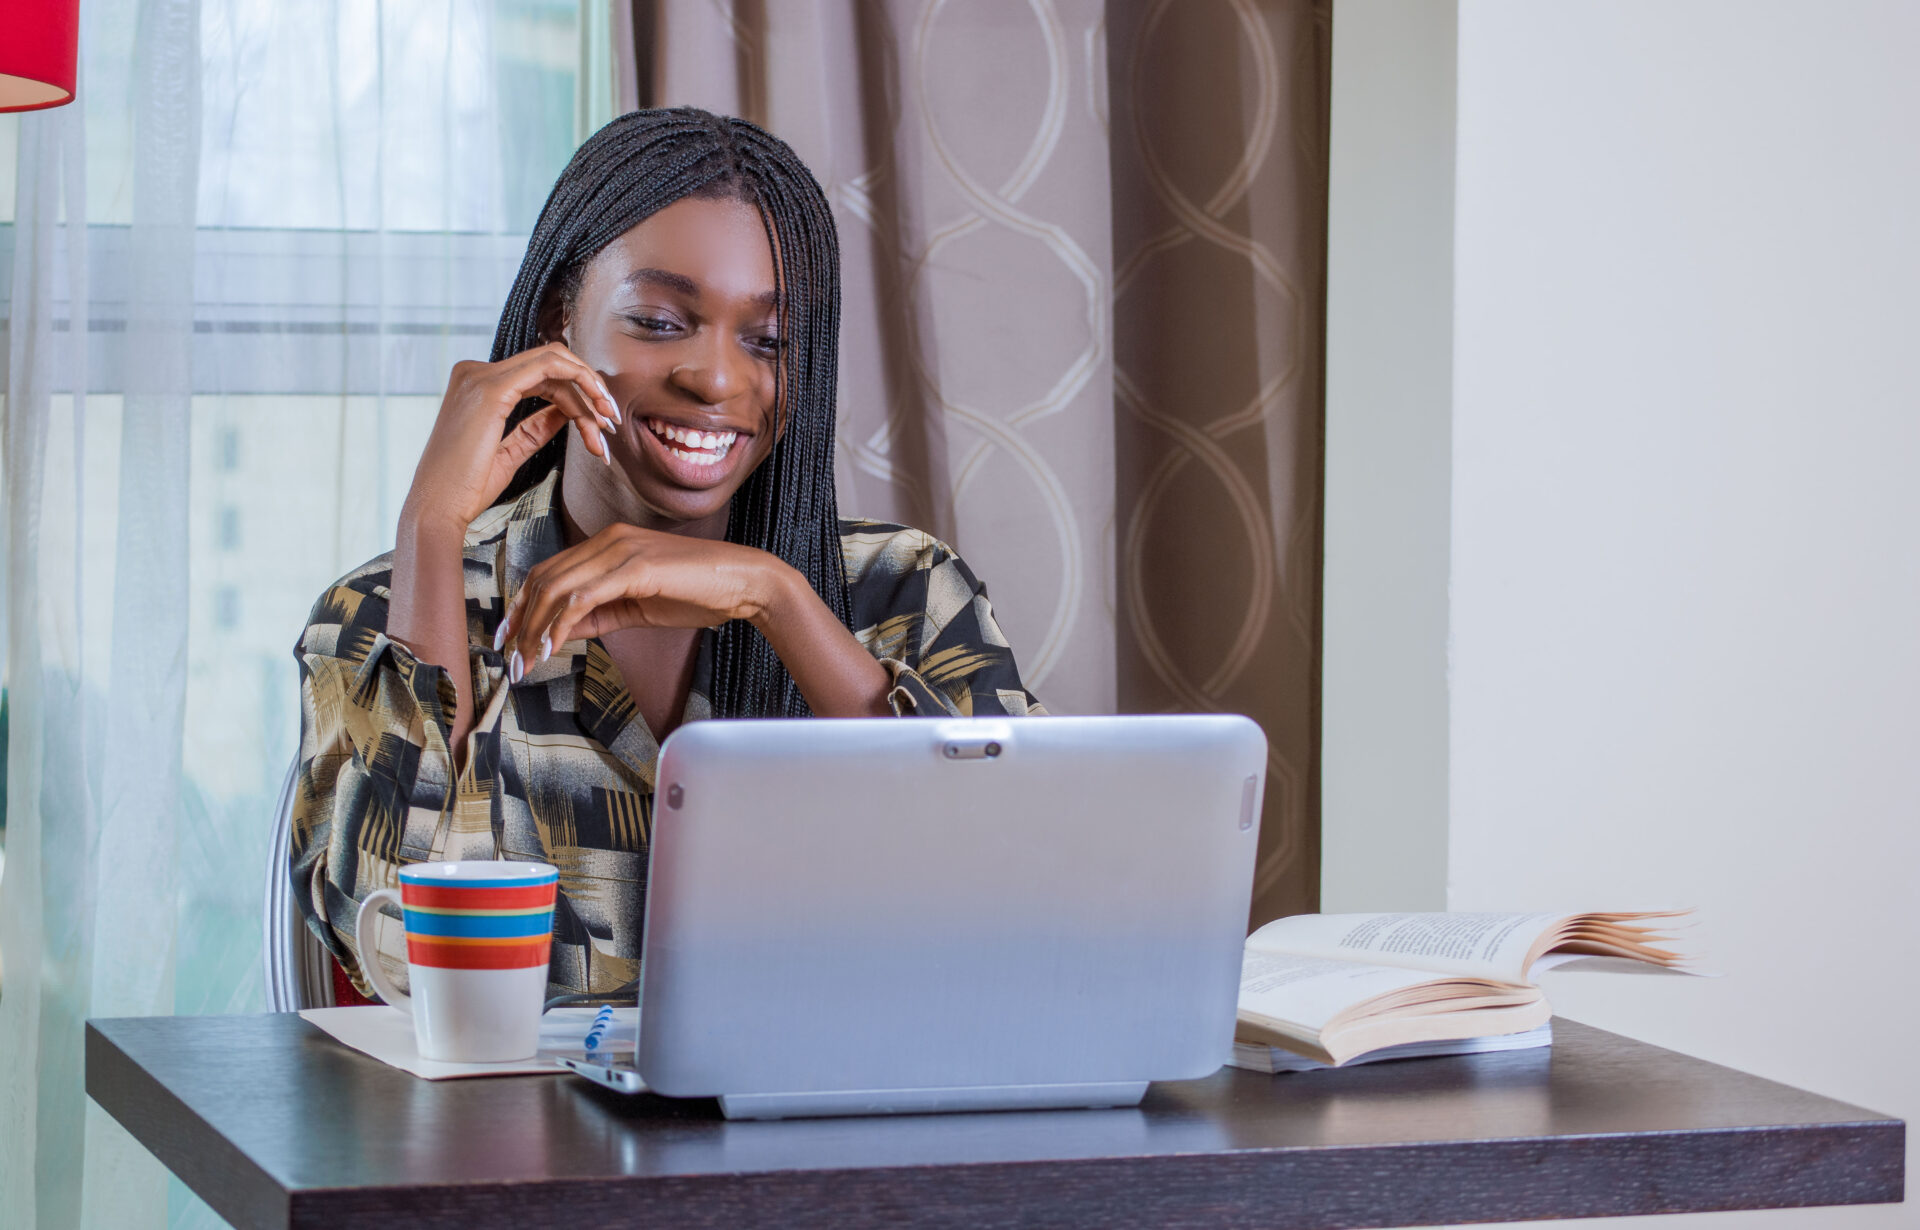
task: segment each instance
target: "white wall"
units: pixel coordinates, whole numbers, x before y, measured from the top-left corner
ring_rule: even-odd
[[[1920,577],[1920,75],[1920,4],[1850,0],[1813,6],[1776,0],[1458,0],[1449,552],[1448,901],[1452,908],[1697,903],[1719,980],[1563,978],[1548,987],[1563,1014],[1904,1117],[1920,1117]],[[1605,1223],[1849,1230],[1920,1225],[1916,1204]],[[1328,724],[1328,766],[1365,762],[1365,728]],[[1333,36],[1365,32],[1341,0]],[[1352,863],[1327,869],[1330,884],[1363,875]],[[1329,424],[1355,409],[1335,399],[1330,370]],[[1338,600],[1329,533],[1329,625]],[[1342,825],[1328,780],[1327,830]]]
[[[1455,4],[1450,0],[1370,0],[1338,9],[1333,48],[1330,174],[1327,398],[1344,412],[1326,417],[1322,730],[1353,736],[1323,738],[1322,813],[1342,820],[1322,827],[1322,899],[1352,909],[1445,909],[1448,805],[1447,664],[1453,285],[1452,281]]]

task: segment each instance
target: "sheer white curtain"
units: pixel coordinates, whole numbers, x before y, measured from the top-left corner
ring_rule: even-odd
[[[577,139],[577,124],[610,108],[580,91],[581,0],[89,0],[83,8],[81,101],[64,109],[0,119],[0,326],[4,326],[6,807],[0,849],[0,1227],[218,1225],[83,1095],[82,1022],[90,1016],[251,1011],[261,1007],[258,905],[274,790],[298,739],[297,684],[289,649],[326,582],[390,545],[394,519],[451,363],[487,354],[498,309],[544,195]]]
[[[167,1012],[173,1004],[173,899],[187,613],[186,479],[195,168],[198,145],[197,26],[193,0],[150,0],[140,12],[144,32],[136,55],[84,65],[83,80],[117,73],[142,105],[130,118],[121,295],[114,307],[123,367],[112,407],[87,397],[97,257],[89,237],[88,115],[74,106],[19,123],[5,425],[9,716],[8,871],[0,890],[0,1050],[8,1056],[0,1191],[9,1225],[138,1224],[144,1210],[166,1207],[164,1181],[136,1147],[85,1103],[82,1086],[82,1023],[86,1017]],[[88,1158],[119,1181],[82,1188],[76,1162]]]

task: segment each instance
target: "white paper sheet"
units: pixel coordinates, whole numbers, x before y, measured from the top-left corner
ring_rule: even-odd
[[[577,1058],[584,1055],[583,1041],[598,1009],[593,1007],[555,1008],[542,1018],[539,1055],[529,1060],[501,1063],[454,1063],[424,1059],[418,1052],[410,1016],[389,1005],[303,1009],[299,1015],[345,1045],[409,1073],[430,1080],[483,1076],[567,1073],[553,1056],[563,1054]],[[598,1043],[597,1054],[630,1058],[637,1046],[637,1007],[615,1008],[613,1021]]]

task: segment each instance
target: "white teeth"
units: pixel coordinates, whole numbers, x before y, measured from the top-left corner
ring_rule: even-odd
[[[684,449],[667,450],[698,464],[710,464],[724,458],[738,437],[738,432],[702,432],[656,421],[649,421],[649,427],[663,439],[686,446]]]

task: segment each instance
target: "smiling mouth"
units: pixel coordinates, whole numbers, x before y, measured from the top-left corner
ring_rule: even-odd
[[[645,420],[645,425],[663,444],[670,455],[696,466],[709,466],[717,464],[727,456],[739,436],[735,431],[705,432],[650,418]]]

